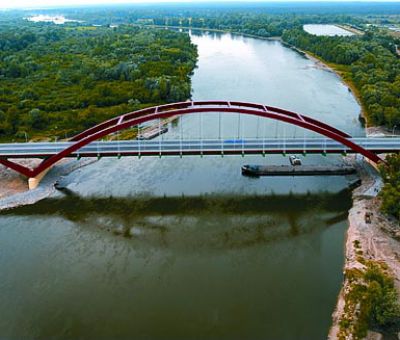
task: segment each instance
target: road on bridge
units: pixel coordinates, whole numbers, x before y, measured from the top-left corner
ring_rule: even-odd
[[[172,140],[159,138],[158,140],[99,141],[93,142],[72,153],[69,157],[92,157],[123,156],[179,155],[222,154],[252,154],[275,153],[352,153],[351,149],[336,141],[325,138],[300,138],[286,139],[280,138],[238,139]],[[56,154],[72,145],[74,142],[47,142],[45,143],[14,143],[0,144],[0,157],[9,158],[48,157]],[[365,138],[348,138],[353,142],[374,153],[400,152],[400,138]]]

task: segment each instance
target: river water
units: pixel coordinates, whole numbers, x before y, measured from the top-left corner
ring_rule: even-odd
[[[273,178],[247,178],[240,175],[240,166],[246,163],[288,163],[287,156],[252,156],[240,157],[214,157],[105,159],[77,171],[62,180],[68,189],[32,206],[11,210],[0,215],[0,337],[33,339],[53,337],[57,339],[70,338],[201,339],[322,339],[326,337],[342,279],[343,243],[348,208],[352,205],[350,193],[344,189],[350,179],[341,177]],[[199,48],[199,62],[192,79],[194,100],[212,99],[252,101],[282,107],[315,117],[356,135],[364,134],[357,120],[360,107],[336,75],[275,41],[259,40],[226,34],[192,33],[192,40]],[[172,123],[166,138],[198,136],[201,121],[204,139],[220,134],[219,119],[223,122],[223,138],[269,135],[302,137],[305,132],[280,123],[260,121],[253,117],[239,117],[212,114],[202,117],[186,116]],[[340,157],[307,156],[301,159],[306,163],[338,162]]]

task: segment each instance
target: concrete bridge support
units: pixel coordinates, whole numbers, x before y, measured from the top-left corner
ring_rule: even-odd
[[[29,178],[28,180],[28,184],[29,190],[31,190],[36,189],[39,185],[41,181],[45,176],[51,168],[47,168],[39,174],[37,176]]]

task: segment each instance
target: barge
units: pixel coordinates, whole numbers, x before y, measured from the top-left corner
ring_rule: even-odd
[[[332,175],[334,176],[355,174],[356,170],[354,167],[346,165],[331,165],[327,166],[323,165],[299,165],[295,166],[291,165],[243,165],[241,169],[242,175],[255,177],[262,176],[314,176],[321,175],[325,176]]]
[[[168,132],[168,128],[164,126],[160,128],[154,128],[141,132],[137,139],[142,140],[149,140],[157,137],[164,133]]]

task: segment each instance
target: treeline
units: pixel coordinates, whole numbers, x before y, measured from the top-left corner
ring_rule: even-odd
[[[297,29],[301,29],[304,24],[311,23],[321,24],[338,23],[351,23],[354,25],[360,25],[364,23],[364,20],[354,17],[346,15],[302,15],[288,14],[274,15],[249,11],[233,12],[216,11],[209,13],[193,13],[187,16],[165,16],[159,15],[149,19],[140,19],[136,21],[137,23],[158,25],[159,26],[172,26],[221,30],[264,37],[274,37],[281,36],[285,30]]]
[[[87,128],[110,117],[146,106],[168,102],[183,101],[189,98],[191,90],[190,77],[196,64],[197,52],[188,35],[170,31],[124,26],[116,28],[71,25],[59,26],[47,24],[27,24],[21,25],[4,25],[0,27],[0,138],[4,140],[21,139],[28,133],[29,137],[38,136],[67,136]]]
[[[152,24],[160,26],[172,26],[208,29],[213,29],[231,31],[239,33],[254,35],[265,37],[280,36],[285,29],[289,29],[302,26],[298,19],[292,17],[291,20],[283,20],[283,16],[273,16],[264,14],[236,13],[233,14],[219,13],[215,16],[196,17],[158,17],[143,22],[146,24]]]
[[[333,2],[318,3],[308,2],[236,2],[225,3],[221,2],[210,3],[180,3],[121,5],[115,4],[108,6],[79,8],[63,8],[62,13],[68,17],[98,25],[134,23],[138,20],[183,19],[192,18],[196,21],[200,20],[209,21],[216,20],[215,24],[227,25],[240,19],[244,23],[249,19],[259,16],[281,17],[281,21],[293,20],[293,18],[303,19],[309,23],[354,23],[364,21],[367,16],[368,20],[372,18],[384,17],[388,20],[396,19],[396,15],[400,14],[400,4],[394,2],[390,3],[359,3],[345,2],[338,6]],[[47,10],[25,11],[24,16],[37,13],[39,14],[60,15],[60,9]],[[13,14],[8,11],[8,15]],[[15,17],[19,13],[14,13]]]
[[[301,29],[286,30],[281,37],[285,42],[298,48],[311,52],[326,61],[344,66],[345,74],[356,86],[370,122],[375,125],[385,125],[389,127],[393,127],[400,124],[400,67],[399,58],[396,52],[397,41],[393,38],[378,31],[369,31],[361,36],[340,37],[336,36],[332,37],[311,35]]]

